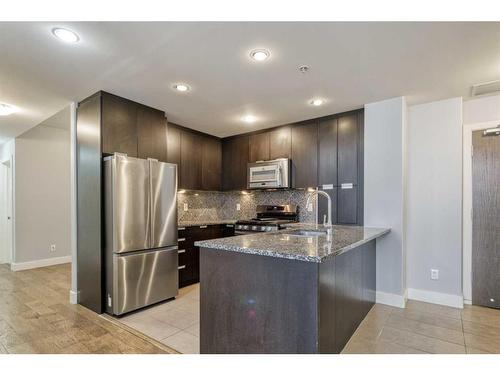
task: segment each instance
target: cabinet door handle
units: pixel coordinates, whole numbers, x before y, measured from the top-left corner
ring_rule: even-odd
[[[201,229],[207,228],[207,225],[203,225],[198,227]]]
[[[181,230],[185,230],[185,227],[178,227],[179,232]]]
[[[184,249],[180,249],[179,251],[178,249],[178,253],[185,253],[186,250]]]
[[[235,225],[227,224],[226,227],[228,227],[233,228],[234,226]]]
[[[179,265],[178,270],[186,269],[185,268],[187,267],[184,265],[180,266]]]
[[[353,183],[342,183],[341,185],[341,189],[353,189]]]
[[[182,242],[185,241],[185,238],[178,238],[178,242]]]

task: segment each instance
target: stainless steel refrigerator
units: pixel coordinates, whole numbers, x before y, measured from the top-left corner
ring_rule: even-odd
[[[178,292],[177,211],[177,165],[131,157],[121,154],[116,154],[104,159],[104,205],[105,223],[104,234],[106,291],[105,296],[106,312],[115,315],[120,315],[160,301],[175,297]]]

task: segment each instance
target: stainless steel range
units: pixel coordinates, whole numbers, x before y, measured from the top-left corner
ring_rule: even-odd
[[[284,224],[292,223],[298,221],[298,207],[295,205],[257,205],[257,217],[250,220],[241,220],[236,222],[235,229],[235,234],[238,235],[249,234],[257,232],[267,232],[276,231],[282,229]]]

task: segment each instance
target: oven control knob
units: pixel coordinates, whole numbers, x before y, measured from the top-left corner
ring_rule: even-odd
[[[251,230],[252,229],[254,231],[258,230],[257,226],[252,226]]]

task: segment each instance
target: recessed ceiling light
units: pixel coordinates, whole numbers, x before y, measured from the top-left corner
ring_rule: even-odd
[[[189,86],[185,84],[176,84],[172,87],[174,87],[174,89],[180,92],[186,92],[190,90]]]
[[[313,99],[310,103],[311,105],[316,106],[322,106],[320,105],[324,104],[324,100],[322,99],[316,98],[318,99]]]
[[[269,58],[270,54],[270,52],[264,49],[259,49],[251,51],[250,56],[253,59],[257,61],[263,61]]]
[[[51,31],[57,38],[67,43],[75,43],[79,41],[79,37],[77,34],[70,30],[62,28],[55,28]]]
[[[257,121],[257,118],[255,116],[251,115],[247,115],[243,117],[242,120],[247,123],[253,123]]]
[[[10,105],[4,103],[0,103],[0,116],[7,116],[11,114],[16,112],[16,108]]]

